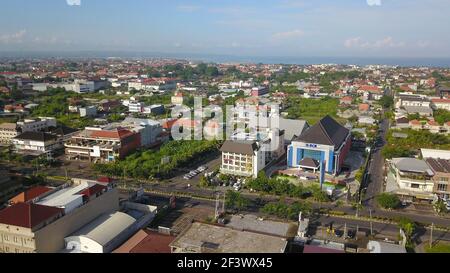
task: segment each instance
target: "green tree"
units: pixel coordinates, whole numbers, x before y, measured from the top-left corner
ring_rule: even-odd
[[[394,209],[400,206],[401,201],[400,200],[397,195],[393,194],[385,193],[383,193],[376,197],[376,199],[377,201],[380,206],[385,209]]]

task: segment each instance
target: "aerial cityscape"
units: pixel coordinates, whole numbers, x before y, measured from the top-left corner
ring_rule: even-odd
[[[430,0],[425,10],[420,1],[357,0],[339,6],[329,1],[228,1],[174,1],[169,3],[110,1],[109,15],[94,16],[102,1],[67,0],[23,1],[4,2],[5,17],[0,22],[0,253],[81,253],[150,254],[223,253],[259,254],[344,253],[450,253],[450,38],[447,0]],[[209,260],[183,260],[178,267],[212,269],[215,265]],[[389,26],[407,12],[435,20],[419,24],[409,17]],[[247,266],[272,268],[272,260],[268,256]],[[54,18],[33,22],[38,12],[55,12]],[[118,22],[116,16],[126,9],[135,15],[122,15],[127,22]],[[337,19],[333,13],[355,14],[353,19]],[[19,5],[31,5],[37,12],[17,11]],[[237,268],[236,261],[229,260],[224,265]],[[148,12],[149,19],[140,11],[154,5]],[[366,23],[356,25],[349,31],[351,24],[361,20]],[[374,26],[378,17],[387,19]],[[430,32],[417,34],[425,28]],[[330,23],[321,22],[327,16]]]

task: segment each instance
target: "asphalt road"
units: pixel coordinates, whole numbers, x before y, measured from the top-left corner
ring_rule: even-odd
[[[369,221],[353,219],[345,219],[340,217],[328,216],[319,216],[312,219],[311,224],[314,226],[327,227],[332,223],[334,228],[341,230],[346,226],[349,229],[356,231],[357,228],[360,231],[366,232],[367,235],[370,235],[371,229],[371,224]],[[372,229],[373,235],[383,236],[396,239],[399,232],[399,227],[395,224],[380,223],[378,222],[372,222]],[[212,213],[214,213],[215,205],[215,201],[191,199],[192,198],[177,198],[177,204],[183,206],[187,204],[193,204],[194,207],[205,208],[210,209]],[[431,229],[419,228],[416,235],[415,239],[418,244],[430,240]],[[450,233],[437,230],[433,230],[433,240],[450,241]],[[169,196],[162,196],[158,194],[151,194],[147,193],[146,195],[150,197],[150,200],[153,200],[158,203],[169,203]],[[249,208],[241,213],[255,213],[259,214],[260,205],[254,200]],[[346,209],[350,214],[355,211],[349,208]],[[327,207],[325,204],[320,207]],[[315,205],[316,209],[319,206]]]
[[[375,197],[381,193],[383,188],[384,178],[384,159],[382,155],[382,148],[387,144],[386,138],[389,127],[389,121],[386,119],[381,122],[376,144],[374,149],[372,152],[371,160],[369,164],[367,184],[362,187],[366,188],[363,200],[362,201],[364,206],[372,208],[376,206],[375,202]]]

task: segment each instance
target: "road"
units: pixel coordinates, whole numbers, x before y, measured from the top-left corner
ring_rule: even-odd
[[[377,137],[377,141],[373,150],[372,151],[371,160],[369,164],[368,173],[368,178],[366,181],[367,184],[361,186],[363,189],[366,188],[366,190],[362,201],[364,206],[372,208],[376,207],[375,201],[375,197],[381,193],[383,188],[384,178],[384,159],[382,153],[382,148],[387,144],[386,138],[389,127],[389,121],[385,118],[380,125],[380,130]]]
[[[320,215],[312,219],[311,224],[317,227],[319,226],[324,227],[328,226],[332,223],[335,228],[342,230],[346,225],[348,229],[363,231],[369,236],[371,231],[371,223],[365,220],[351,219],[346,219],[341,217]],[[373,235],[377,235],[377,237],[388,237],[396,240],[399,233],[399,227],[395,224],[372,222],[372,229]],[[181,203],[183,205],[187,203],[195,204],[195,207],[211,209],[211,213],[214,213],[215,205],[215,201],[205,200],[200,200],[193,198],[177,198],[177,203]],[[431,229],[418,228],[415,239],[418,244],[429,240]],[[448,232],[437,230],[433,230],[433,240],[450,241],[450,232]],[[169,197],[158,194],[147,193],[146,195],[158,203],[169,203]],[[253,199],[252,205],[241,213],[246,213],[259,214],[259,210],[263,204],[254,201]],[[350,208],[343,209],[346,210],[350,213],[354,211]],[[325,204],[321,207],[327,207]],[[316,204],[314,207],[319,208]]]

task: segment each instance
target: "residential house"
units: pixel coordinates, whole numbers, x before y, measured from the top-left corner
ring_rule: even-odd
[[[415,200],[417,199],[422,200],[433,200],[434,181],[432,180],[434,173],[425,161],[413,158],[394,158],[391,162],[391,169],[393,172],[396,182],[400,189],[396,193],[406,199]]]

